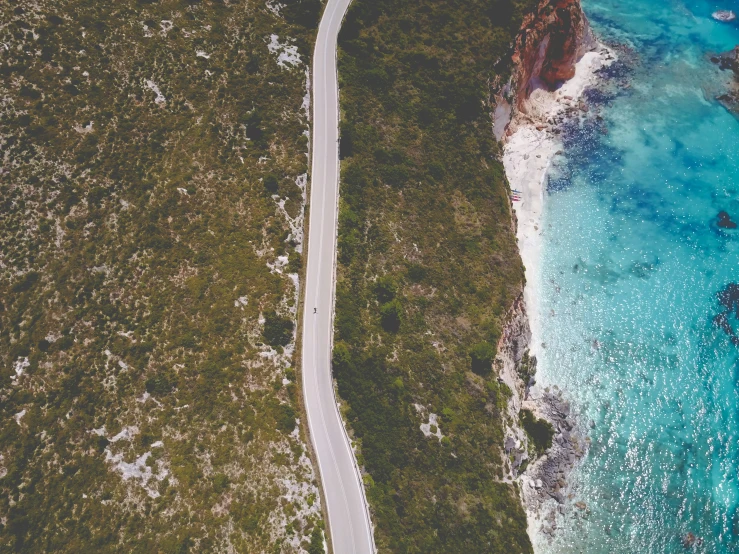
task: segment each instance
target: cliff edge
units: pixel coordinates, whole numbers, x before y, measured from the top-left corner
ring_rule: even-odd
[[[520,30],[515,40],[510,61],[514,64],[510,79],[495,96],[494,132],[497,140],[503,140],[509,133],[509,126],[517,113],[528,114],[529,110],[528,99],[536,89],[555,90],[564,82],[574,77],[576,64],[586,53],[595,49],[597,44],[579,0],[541,0],[535,9],[523,19]]]

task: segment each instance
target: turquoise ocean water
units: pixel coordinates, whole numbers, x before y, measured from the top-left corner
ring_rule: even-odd
[[[739,10],[736,1],[582,0],[595,31],[606,41],[627,46],[619,55],[625,61],[610,68],[607,91],[590,91],[588,122],[568,125],[559,171],[552,174],[543,221],[544,235],[541,290],[542,330],[538,382],[563,388],[581,413],[592,442],[588,456],[571,477],[577,496],[588,508],[568,510],[555,541],[544,551],[602,553],[739,552],[739,340],[732,340],[732,332],[739,334],[739,290],[730,286],[739,282],[739,230],[724,230],[716,224],[722,210],[739,223],[739,122],[713,99],[730,75],[721,73],[708,61],[708,53],[727,51],[739,43],[739,23],[718,23],[709,17],[716,8]],[[697,538],[689,549],[683,542],[689,532]]]

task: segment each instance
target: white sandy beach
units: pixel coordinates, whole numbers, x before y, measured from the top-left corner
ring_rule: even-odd
[[[568,110],[578,109],[580,96],[596,79],[595,71],[611,63],[614,58],[613,53],[600,44],[595,51],[586,53],[577,64],[575,76],[553,92],[540,88],[534,90],[526,103],[527,114],[517,114],[510,126],[511,133],[505,144],[503,162],[511,189],[521,192],[521,200],[513,203],[518,221],[517,235],[519,249],[526,271],[526,283],[524,297],[532,335],[530,349],[531,355],[536,355],[541,344],[539,302],[541,239],[543,231],[542,218],[547,172],[555,155],[562,147],[560,138],[551,131],[550,122],[565,115]]]

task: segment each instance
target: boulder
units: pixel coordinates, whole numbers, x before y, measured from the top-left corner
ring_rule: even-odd
[[[711,56],[711,61],[716,64],[723,70],[730,70],[739,73],[739,45],[727,52],[715,56]]]
[[[509,436],[510,437],[507,437],[505,441],[504,446],[506,452],[510,452],[516,445],[516,441],[513,437]]]
[[[541,85],[553,91],[559,83],[571,79],[575,73],[575,64],[585,53],[594,49],[596,43],[587,20],[582,10],[579,0],[539,0],[538,6],[525,17],[515,43],[512,59],[516,67],[514,81],[516,85],[516,96],[519,109],[523,109],[525,101],[533,90]]]
[[[715,20],[723,22],[728,22],[732,21],[736,19],[736,15],[733,11],[729,10],[719,10],[712,13],[712,16]]]
[[[720,211],[718,215],[718,220],[717,224],[719,228],[726,229],[736,229],[738,224],[734,222],[726,211]]]

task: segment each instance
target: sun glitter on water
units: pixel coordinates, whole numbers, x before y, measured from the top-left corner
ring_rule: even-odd
[[[560,519],[554,541],[541,549],[550,552],[739,552],[739,362],[737,306],[726,297],[739,279],[739,232],[718,224],[723,216],[739,222],[739,122],[712,98],[727,80],[708,60],[709,53],[729,50],[739,43],[739,26],[711,19],[713,10],[732,7],[705,2],[649,2],[642,0],[590,0],[582,3],[597,33],[609,43],[622,45],[628,67],[628,86],[589,92],[594,113],[585,124],[573,123],[565,131],[565,164],[550,178],[543,218],[542,266],[539,288],[543,348],[539,348],[539,387],[558,385],[565,390],[585,421],[594,421],[589,455],[570,478],[575,497],[586,509],[568,509]]]

